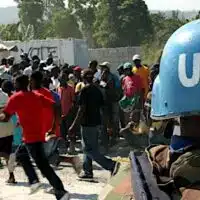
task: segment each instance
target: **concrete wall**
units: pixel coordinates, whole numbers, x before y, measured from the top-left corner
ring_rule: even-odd
[[[118,65],[125,62],[131,62],[134,54],[140,54],[140,47],[122,47],[120,48],[105,48],[93,49],[89,49],[89,56],[90,60],[96,60],[100,63],[106,61],[110,62],[112,66],[112,71],[115,72]]]
[[[85,40],[82,40],[70,38],[68,39],[59,39],[37,40],[32,40],[27,42],[13,41],[5,41],[2,43],[9,47],[15,45],[19,48],[19,52],[11,52],[10,54],[15,57],[16,62],[20,62],[20,55],[22,51],[28,54],[30,58],[35,55],[40,56],[38,57],[42,60],[46,60],[49,53],[52,53],[54,60],[56,64],[62,64],[67,63],[71,65],[75,65],[73,64],[79,65],[84,68],[88,66],[89,59],[88,46]]]

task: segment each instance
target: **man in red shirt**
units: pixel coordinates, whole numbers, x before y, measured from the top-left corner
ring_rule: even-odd
[[[68,135],[68,130],[72,123],[75,116],[73,106],[75,99],[75,93],[74,88],[67,84],[68,79],[68,75],[67,72],[63,71],[60,76],[60,87],[58,88],[58,92],[60,96],[61,100],[62,115],[61,130],[61,134],[67,141],[67,135],[70,139],[70,149],[71,153],[74,153],[75,151],[75,133],[71,134],[73,135]]]
[[[43,96],[39,94],[28,90],[29,81],[28,76],[22,75],[18,77],[17,76],[15,84],[17,92],[12,96],[11,96],[0,117],[1,122],[8,121],[12,115],[16,113],[19,118],[19,122],[23,129],[23,139],[26,148],[21,147],[23,149],[20,154],[20,161],[23,167],[25,172],[29,179],[29,182],[31,186],[32,192],[36,192],[40,187],[39,180],[28,155],[26,147],[34,160],[37,166],[41,172],[48,180],[53,187],[55,191],[56,200],[69,199],[69,193],[65,191],[64,187],[61,181],[50,166],[46,157],[43,147],[43,143],[45,142],[44,130],[43,121],[44,123],[43,112],[43,108],[54,108],[55,102],[50,99]],[[50,131],[49,129],[49,133],[55,132],[55,122]]]
[[[58,138],[60,135],[60,127],[59,129],[60,115],[59,106],[57,106],[56,109],[56,119],[55,116],[53,108],[45,107],[43,109],[43,126],[44,130],[43,133],[45,134],[49,131],[55,121],[55,133]],[[53,101],[55,101],[51,91],[43,87],[42,86],[43,78],[43,74],[39,71],[35,71],[37,72],[32,73],[31,77],[30,82],[31,89],[35,92],[44,96],[52,100]]]

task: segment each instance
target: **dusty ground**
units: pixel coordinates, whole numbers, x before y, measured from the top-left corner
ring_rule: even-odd
[[[81,182],[77,180],[77,177],[70,164],[66,164],[62,163],[56,171],[56,172],[62,180],[66,189],[70,192],[73,200],[97,200],[99,195],[103,188],[109,180],[110,173],[104,170],[100,167],[95,164],[94,171],[95,178],[98,178],[98,183]],[[41,200],[39,199],[52,200],[56,198],[52,195],[46,194],[43,189],[36,194],[29,196],[29,188],[26,177],[21,167],[17,167],[15,171],[16,179],[18,182],[18,184],[14,186],[9,186],[5,184],[7,177],[7,168],[0,169],[0,189],[1,187],[0,194],[0,200]],[[120,145],[111,150],[110,155],[114,158],[120,156],[127,157],[129,150],[126,143],[120,141]],[[37,171],[40,177],[41,182],[44,184],[44,188],[50,187],[47,181],[42,177],[38,171]]]

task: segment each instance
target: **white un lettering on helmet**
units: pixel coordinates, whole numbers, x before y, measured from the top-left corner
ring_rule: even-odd
[[[179,56],[178,73],[179,79],[181,83],[184,87],[193,87],[197,85],[199,83],[200,79],[200,53],[195,53],[193,56],[193,63],[192,76],[188,78],[186,71],[186,54],[182,54]]]

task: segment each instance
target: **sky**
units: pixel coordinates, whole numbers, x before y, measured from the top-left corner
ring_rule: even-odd
[[[145,0],[146,4],[148,5],[149,9],[154,10],[189,10],[200,10],[200,0]],[[2,7],[13,6],[17,4],[13,1],[15,0],[0,0],[0,7]]]

